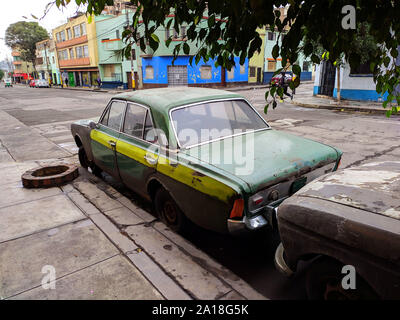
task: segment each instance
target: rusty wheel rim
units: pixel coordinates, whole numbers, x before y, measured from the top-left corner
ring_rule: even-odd
[[[163,215],[165,219],[168,224],[175,225],[177,222],[177,213],[175,205],[170,201],[166,201],[164,205],[163,211]]]

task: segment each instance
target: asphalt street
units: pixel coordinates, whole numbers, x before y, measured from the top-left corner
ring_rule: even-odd
[[[0,160],[8,157],[18,161],[22,161],[49,158],[75,157],[77,150],[69,129],[70,124],[77,119],[97,119],[113,94],[100,92],[90,92],[62,89],[30,88],[22,86],[7,88],[0,86],[0,118],[8,122],[9,127],[0,129]],[[271,110],[265,115],[263,111],[265,103],[264,99],[265,89],[257,89],[237,92],[249,100],[265,118],[273,128],[316,140],[337,147],[343,151],[342,168],[367,162],[398,159],[400,155],[400,117],[387,118],[383,115],[370,115],[366,114],[302,108],[288,103],[280,103],[275,110]],[[273,264],[274,244],[266,234],[259,234],[249,239],[242,239],[223,236],[194,227],[185,237],[193,243],[246,281],[261,293],[272,299],[305,299],[304,274],[305,265],[294,279],[287,279],[276,271]],[[128,196],[144,209],[150,211],[150,205],[106,175],[105,180],[117,187],[119,191]],[[297,91],[297,95],[312,95],[312,84],[304,84]]]

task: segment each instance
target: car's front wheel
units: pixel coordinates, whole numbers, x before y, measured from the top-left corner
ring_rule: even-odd
[[[154,206],[156,213],[165,224],[172,230],[176,232],[180,232],[184,230],[187,224],[187,219],[176,203],[171,196],[168,191],[163,188],[159,188],[156,193],[154,199]]]
[[[349,288],[345,289],[342,282],[347,273],[342,273],[342,269],[344,265],[336,260],[326,257],[322,257],[315,260],[308,269],[306,279],[306,289],[308,298],[312,300],[363,300],[378,299],[378,297],[371,287],[356,273],[355,276],[355,288]]]

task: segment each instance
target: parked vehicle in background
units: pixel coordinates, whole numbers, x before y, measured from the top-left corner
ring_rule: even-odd
[[[33,79],[29,81],[29,87],[35,88],[33,87],[35,87],[35,83],[37,80],[38,79]]]
[[[283,203],[278,210],[278,224],[282,243],[278,247],[275,256],[275,264],[278,270],[289,276],[294,273],[300,260],[310,260],[316,258],[309,267],[307,277],[307,292],[310,299],[366,299],[371,298],[400,299],[400,162],[378,162],[345,169],[322,177],[309,184]],[[342,281],[348,272],[342,272],[344,266],[354,267],[357,275],[354,289],[343,288]]]
[[[35,87],[37,88],[41,88],[46,87],[44,88],[49,88],[50,86],[48,81],[44,79],[37,79],[39,80],[35,80]]]
[[[280,74],[278,74],[273,77],[272,77],[270,81],[270,85],[274,86],[278,86],[281,78],[282,78],[282,75]],[[288,73],[286,73],[285,76],[285,84],[289,84],[292,80],[292,75]]]
[[[151,89],[116,95],[105,109],[98,123],[89,120],[76,122],[71,125],[72,134],[79,148],[80,163],[85,168],[90,167],[94,173],[105,171],[142,196],[152,201],[156,212],[171,229],[179,231],[184,228],[188,220],[203,228],[222,233],[236,234],[269,226],[274,228],[276,224],[276,209],[281,202],[313,179],[336,169],[342,153],[335,148],[310,140],[272,129],[244,97],[234,93],[215,89],[178,87],[174,88]],[[235,159],[240,154],[240,159]]]
[[[12,87],[13,85],[12,84],[12,80],[9,78],[8,78],[4,80],[5,86],[6,87]]]

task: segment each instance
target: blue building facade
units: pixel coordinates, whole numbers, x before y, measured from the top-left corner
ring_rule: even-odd
[[[206,86],[216,86],[223,85],[224,81],[227,85],[232,84],[242,84],[248,82],[248,60],[242,65],[239,64],[239,57],[235,58],[235,65],[230,71],[224,70],[220,67],[215,67],[215,60],[210,60],[206,62],[201,59],[196,66],[194,59],[191,66],[189,60],[191,56],[179,56],[173,63],[173,56],[154,56],[150,57],[142,57],[142,65],[143,87],[162,87],[170,85]]]

